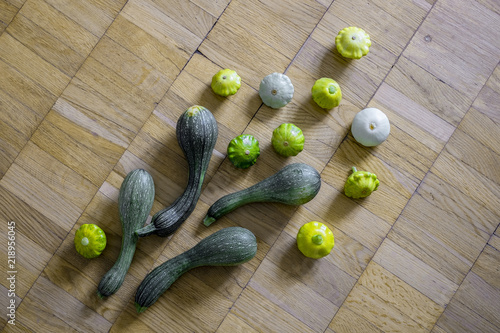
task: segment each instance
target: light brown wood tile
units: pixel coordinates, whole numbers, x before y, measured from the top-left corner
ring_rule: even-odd
[[[373,261],[378,264],[397,277],[419,291],[443,308],[448,303],[459,286],[445,277],[440,271],[433,268],[428,265],[396,244],[392,240],[386,239],[374,256]]]
[[[62,0],[0,0],[0,221],[16,221],[17,280],[16,289],[16,327],[0,318],[0,329],[9,332],[123,332],[133,330],[144,332],[406,332],[495,332],[499,331],[500,194],[499,190],[500,56],[500,6],[493,0],[405,0],[394,2],[379,0],[282,0],[278,1],[204,0],[93,0],[78,2]],[[119,189],[127,172],[142,167],[153,175],[156,194],[151,215],[170,204],[183,192],[187,181],[187,163],[176,139],[175,126],[179,115],[195,103],[209,108],[218,122],[219,135],[196,209],[172,237],[151,236],[139,241],[135,256],[122,288],[104,301],[96,296],[97,283],[118,257],[122,234],[117,202]],[[246,227],[256,235],[259,247],[254,259],[236,267],[200,267],[187,272],[145,313],[137,314],[134,305],[135,290],[150,269],[183,252],[217,230],[232,226]],[[251,186],[294,161],[310,164],[322,174],[322,187],[316,198],[301,207],[259,202],[238,208],[207,228],[201,223],[210,205],[223,195]],[[349,130],[355,114],[367,106],[380,108],[391,120],[391,136],[380,146],[368,149],[356,143]],[[303,224],[314,220],[327,224],[336,236],[332,254],[316,261],[302,256],[296,245],[296,234]],[[289,105],[277,110],[264,106],[257,92],[261,79],[274,71],[287,74],[296,88]],[[348,25],[364,28],[371,37],[370,54],[358,60],[344,59],[335,49],[335,35]],[[99,258],[87,260],[74,251],[74,232],[84,223],[96,223],[107,233],[108,246]],[[300,126],[306,137],[305,148],[297,157],[283,158],[271,146],[271,131],[285,121]],[[242,133],[254,135],[260,142],[261,156],[251,169],[236,169],[226,157],[228,142]],[[379,189],[363,201],[346,198],[342,189],[352,167],[376,173],[381,182]],[[322,76],[338,80],[344,96],[339,108],[321,110],[311,98],[311,86]],[[212,76],[223,67],[236,70],[243,80],[238,94],[227,97],[216,96],[210,87]],[[7,303],[6,261],[1,262],[0,303]],[[5,231],[0,244],[8,244]],[[0,252],[7,257],[5,245]]]
[[[16,15],[12,22],[7,28],[7,32],[29,49],[54,66],[69,76],[73,76],[85,59],[85,55],[81,55],[70,47],[39,26],[36,22],[29,19],[22,15]]]

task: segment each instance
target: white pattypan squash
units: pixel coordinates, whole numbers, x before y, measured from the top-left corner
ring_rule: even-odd
[[[294,88],[291,81],[287,75],[279,73],[272,73],[264,78],[261,82],[259,88],[259,94],[263,102],[268,106],[275,109],[280,108],[288,104],[291,100],[293,96],[294,92]]]
[[[378,145],[388,138],[390,131],[390,123],[387,117],[383,112],[376,108],[366,108],[357,113],[352,123],[351,130],[352,134],[356,141],[365,146],[369,147]]]

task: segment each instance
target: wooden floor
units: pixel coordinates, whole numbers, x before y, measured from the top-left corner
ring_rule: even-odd
[[[0,0],[0,140],[1,304],[0,328],[8,332],[415,332],[500,332],[500,2],[496,0],[246,0]],[[183,190],[187,180],[186,162],[175,138],[175,123],[180,114],[194,103],[210,108],[219,123],[219,136],[199,203],[187,222],[170,238],[149,237],[141,239],[131,268],[119,293],[103,301],[96,297],[97,283],[119,255],[121,233],[116,196],[125,174],[138,167],[151,172],[157,189],[152,214],[171,203]],[[133,300],[137,285],[153,267],[191,247],[199,240],[221,228],[237,225],[250,229],[258,238],[258,254],[250,262],[238,267],[200,267],[184,275],[145,313],[136,315]],[[253,204],[238,209],[207,229],[200,223],[209,206],[222,195],[252,185],[292,162],[306,162],[322,173],[322,187],[317,198],[299,208],[275,204]],[[377,107],[389,116],[392,131],[387,141],[375,148],[365,148],[356,143],[349,130],[354,115],[366,106]],[[314,219],[329,225],[335,234],[335,248],[329,256],[317,261],[303,257],[294,244],[299,226]],[[261,78],[273,72],[287,73],[296,88],[291,104],[274,111],[262,104],[257,91]],[[359,26],[369,33],[373,42],[368,56],[354,62],[342,58],[335,49],[334,36],[346,26]],[[108,247],[98,259],[86,260],[77,254],[72,243],[76,229],[83,223],[97,223],[108,234]],[[228,142],[240,133],[253,134],[260,142],[261,154],[256,165],[247,170],[236,170],[225,157]],[[272,130],[283,122],[292,122],[303,130],[306,138],[305,151],[290,159],[277,156],[270,144]],[[343,195],[343,184],[352,166],[378,174],[381,187],[365,200],[352,200]],[[339,81],[344,97],[339,107],[326,112],[312,102],[310,90],[316,78],[329,77]],[[9,301],[7,222],[16,222],[15,326],[6,322]],[[210,87],[211,78],[221,68],[233,68],[243,79],[238,94],[227,98],[215,96]]]

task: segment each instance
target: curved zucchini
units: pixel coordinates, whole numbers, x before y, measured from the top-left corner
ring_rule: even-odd
[[[201,106],[192,106],[181,115],[177,122],[176,131],[178,142],[184,153],[188,163],[188,182],[184,192],[180,197],[176,199],[172,205],[163,209],[153,216],[151,223],[137,231],[138,236],[143,237],[154,233],[162,237],[168,236],[177,230],[183,222],[187,219],[194,209],[200,196],[203,182],[218,135],[218,129],[216,120],[209,110]]]
[[[273,175],[250,187],[240,191],[223,196],[210,207],[203,223],[208,226],[224,215],[245,204],[256,202],[276,202],[291,205],[301,205],[308,202],[314,198],[319,191],[321,184],[321,178],[318,172],[312,167],[303,163],[295,163],[286,166]]]
[[[201,266],[232,266],[241,264],[250,260],[255,256],[257,249],[257,242],[254,234],[245,228],[237,227],[228,227],[220,230],[205,238],[189,250],[163,263],[148,273],[137,289],[135,299],[135,305],[138,313],[144,312],[150,306],[182,275],[190,269]]]
[[[118,201],[120,218],[122,226],[122,241],[120,253],[118,259],[109,271],[102,278],[98,286],[98,296],[101,298],[114,294],[121,286],[132,261],[135,251],[138,238],[135,231],[143,226],[147,219],[151,210],[154,200],[155,192],[153,180],[150,174],[146,171],[142,169],[137,169],[127,174],[120,188]]]

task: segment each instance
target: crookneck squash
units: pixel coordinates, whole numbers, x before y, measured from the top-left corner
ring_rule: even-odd
[[[250,260],[254,257],[257,251],[257,242],[254,234],[245,228],[237,227],[229,227],[220,230],[205,238],[189,250],[163,263],[148,273],[137,289],[135,299],[135,304],[137,312],[141,313],[154,303],[178,278],[190,269],[200,266],[232,266],[241,264]]]
[[[177,140],[185,156],[188,163],[188,181],[185,189],[181,196],[176,199],[172,205],[156,213],[153,217],[151,223],[137,231],[137,235],[141,237],[153,234],[163,237],[169,236],[178,229],[183,222],[188,218],[193,211],[200,196],[203,182],[212,154],[218,135],[218,128],[217,123],[212,113],[204,107],[195,105],[188,109],[179,117],[176,128]]]
[[[142,169],[137,169],[127,174],[120,188],[118,202],[120,219],[122,226],[122,240],[120,253],[118,259],[109,271],[102,278],[98,286],[98,296],[102,298],[114,294],[121,286],[132,261],[136,248],[138,238],[135,232],[139,228],[143,227],[149,215],[154,201],[155,191],[153,180],[150,174],[146,171]]]
[[[312,167],[303,163],[295,163],[286,166],[276,173],[256,184],[243,190],[226,195],[215,202],[209,209],[203,223],[208,226],[224,215],[245,204],[257,202],[275,202],[290,205],[301,205],[308,202],[314,198],[319,191],[321,184],[320,174]]]

